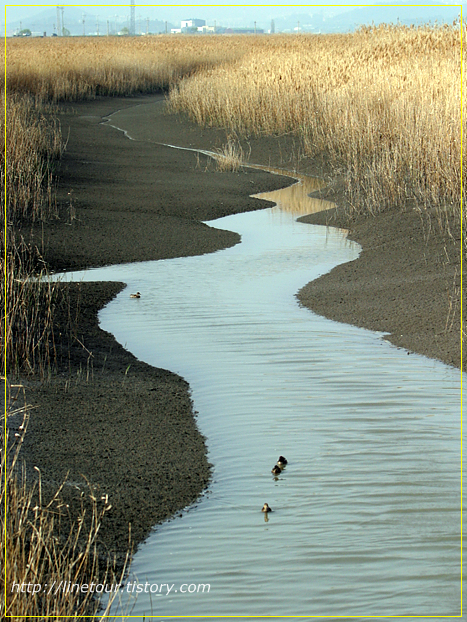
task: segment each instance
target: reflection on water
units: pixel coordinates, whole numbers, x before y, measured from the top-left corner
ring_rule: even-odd
[[[318,179],[281,169],[273,169],[265,167],[253,166],[253,168],[259,168],[283,176],[293,177],[299,181],[292,186],[269,192],[260,193],[252,196],[256,198],[267,200],[274,203],[283,210],[288,211],[296,215],[304,215],[323,211],[335,207],[334,203],[325,200],[309,197],[310,194],[320,189],[325,185],[324,182]]]

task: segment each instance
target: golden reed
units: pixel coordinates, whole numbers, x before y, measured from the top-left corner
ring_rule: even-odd
[[[306,35],[265,37],[252,42],[244,38],[244,54],[233,63],[220,65],[183,80],[170,91],[171,110],[187,112],[198,124],[223,127],[242,136],[290,133],[300,137],[305,155],[311,156],[322,155],[328,159],[336,173],[344,176],[349,204],[353,211],[374,213],[392,207],[404,207],[410,202],[423,207],[436,206],[441,210],[460,211],[461,165],[461,28],[459,23],[450,26],[411,28],[387,25],[361,29],[354,34],[314,36]],[[464,146],[464,174],[467,160]]]

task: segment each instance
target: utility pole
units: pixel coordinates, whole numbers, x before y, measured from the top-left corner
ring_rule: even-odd
[[[107,36],[111,35],[110,34],[110,27],[109,20],[107,20]]]
[[[135,34],[135,0],[131,0],[130,24],[130,35],[134,36]]]
[[[87,36],[85,34],[85,15],[83,12],[82,16],[83,30],[83,37]]]
[[[97,15],[96,16],[96,33],[98,37],[99,35],[99,19]]]
[[[273,19],[272,18],[271,23],[270,34],[274,34],[275,32],[275,24]]]
[[[254,23],[254,33],[256,36],[257,32],[256,25],[256,20]]]
[[[64,7],[60,7],[61,13],[61,21],[62,35],[65,36],[64,16]]]
[[[146,35],[150,34],[149,33],[149,18],[150,17],[146,18]]]
[[[169,33],[168,32],[168,23],[169,22],[165,21],[165,34]]]
[[[62,32],[60,22],[61,22],[60,17],[60,7],[58,6],[56,7],[57,17],[57,34],[58,36],[62,36],[63,33]]]

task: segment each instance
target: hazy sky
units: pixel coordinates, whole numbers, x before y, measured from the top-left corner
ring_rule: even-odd
[[[209,24],[216,20],[218,25],[247,25],[257,19],[259,25],[264,27],[272,18],[276,19],[293,14],[309,14],[320,12],[332,15],[364,6],[425,6],[429,5],[460,6],[456,3],[433,1],[414,0],[389,2],[388,0],[381,2],[369,0],[358,3],[342,0],[332,4],[304,4],[290,2],[256,3],[246,0],[242,2],[227,2],[207,3],[179,5],[136,1],[136,17],[156,19],[178,25],[181,19],[197,18],[206,19]],[[94,3],[76,0],[52,1],[44,2],[33,0],[23,4],[11,2],[4,3],[0,19],[0,24],[9,24],[10,28],[19,26],[20,20],[30,18],[46,10],[53,10],[58,5],[65,7],[65,20],[68,6],[69,14],[73,6],[87,16],[89,23],[92,16],[99,19],[112,19],[129,14],[130,0],[113,2],[101,0]],[[423,17],[423,8],[414,9]]]
[[[457,3],[441,2],[420,2],[414,1],[400,2],[377,2],[369,0],[365,2],[340,1],[333,4],[304,4],[289,2],[256,3],[251,1],[190,4],[183,5],[182,1],[178,7],[171,4],[153,3],[146,1],[136,3],[136,12],[153,15],[158,13],[166,15],[169,20],[171,15],[188,14],[193,17],[197,15],[214,13],[216,7],[232,7],[232,13],[237,14],[242,6],[244,12],[248,13],[253,10],[264,15],[269,10],[273,7],[278,7],[273,11],[281,14],[290,13],[316,12],[319,6],[335,13],[344,11],[354,7],[369,5],[393,5],[436,4],[453,5]],[[44,2],[35,0],[23,3],[18,2],[4,3],[0,20],[4,23],[5,7],[7,22],[36,14],[45,8],[60,6],[87,8],[88,13],[114,14],[119,12],[126,13],[130,5],[130,1],[111,2],[103,0],[94,3],[80,2],[76,0],[69,0],[62,3]],[[223,8],[222,13],[226,15],[227,9]],[[246,5],[253,8],[248,9]]]

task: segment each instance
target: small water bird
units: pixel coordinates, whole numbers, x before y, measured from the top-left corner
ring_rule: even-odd
[[[141,296],[140,292],[135,292],[137,293],[130,294],[130,298],[140,298]]]
[[[288,462],[286,458],[282,456],[280,456],[277,462],[277,466],[282,469],[283,467],[287,465],[287,461]]]
[[[277,475],[281,474],[282,470],[281,469],[278,465],[275,465],[272,469],[272,471],[273,475],[277,476]]]
[[[272,510],[267,503],[265,503],[262,508],[262,512],[267,513],[272,511]]]

